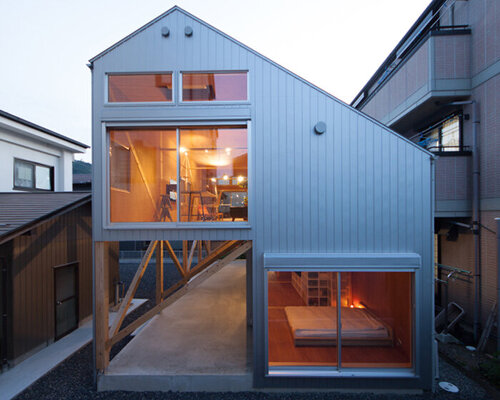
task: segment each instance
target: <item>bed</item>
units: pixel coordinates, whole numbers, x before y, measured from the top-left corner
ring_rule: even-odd
[[[337,342],[337,316],[336,307],[325,307],[287,306],[285,310],[286,317],[291,330],[295,346],[336,346]],[[366,308],[358,308],[342,307],[341,311],[342,333],[341,337],[342,341],[342,346],[393,346],[393,333],[391,327],[385,323],[370,311]]]

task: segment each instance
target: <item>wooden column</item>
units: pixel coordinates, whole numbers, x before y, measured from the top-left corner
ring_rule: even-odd
[[[95,285],[94,289],[95,297],[95,355],[96,369],[98,373],[103,373],[109,364],[109,348],[107,344],[108,340],[109,306],[109,245],[105,242],[95,242],[94,246],[95,266]]]
[[[164,283],[163,278],[163,268],[164,264],[163,249],[163,245],[164,241],[160,240],[156,248],[156,304],[161,303]]]
[[[183,247],[183,267],[184,271],[187,271],[188,253],[188,241],[184,240],[182,243]]]

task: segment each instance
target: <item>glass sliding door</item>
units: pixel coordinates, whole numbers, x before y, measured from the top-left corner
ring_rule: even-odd
[[[271,271],[267,273],[268,277],[268,358],[270,367],[292,366],[297,367],[336,367],[338,363],[337,334],[337,273],[333,272],[304,271],[280,272]]]
[[[269,368],[277,370],[281,367],[335,367],[332,369],[361,368],[411,368],[413,363],[413,272],[354,272],[316,271],[304,268],[300,271],[267,271],[268,293],[268,354]]]
[[[243,222],[248,220],[248,161],[247,130],[246,126],[209,126],[203,127],[135,128],[109,129],[109,178],[110,222]]]
[[[342,366],[360,368],[365,367],[408,368],[412,366],[412,327],[413,323],[412,312],[413,307],[412,296],[412,274],[408,272],[341,272],[342,296],[342,328],[341,332],[342,354]]]

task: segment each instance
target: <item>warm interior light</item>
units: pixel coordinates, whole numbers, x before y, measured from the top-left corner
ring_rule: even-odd
[[[224,180],[228,180],[228,178],[229,180],[228,175],[224,175],[223,178]]]
[[[216,182],[216,178],[212,177],[211,180],[212,182]]]
[[[350,308],[354,308],[354,305],[352,304],[351,303]]]
[[[208,149],[205,149],[204,152],[207,153],[208,153]]]
[[[238,176],[237,178],[237,182],[239,183],[243,182],[245,178],[242,176]]]
[[[231,148],[227,147],[228,148],[225,148],[226,153],[230,153],[231,152]]]
[[[180,153],[186,153],[187,151],[188,150],[184,147],[180,147],[179,149]]]

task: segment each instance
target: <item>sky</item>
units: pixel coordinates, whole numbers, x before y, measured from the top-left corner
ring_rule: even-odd
[[[431,1],[429,0],[246,0],[83,0],[0,0],[0,109],[87,144],[91,146],[91,73],[86,65],[91,58],[175,5],[179,6],[347,103],[349,104]],[[90,161],[91,155],[89,150],[84,154],[76,155],[76,159]]]

